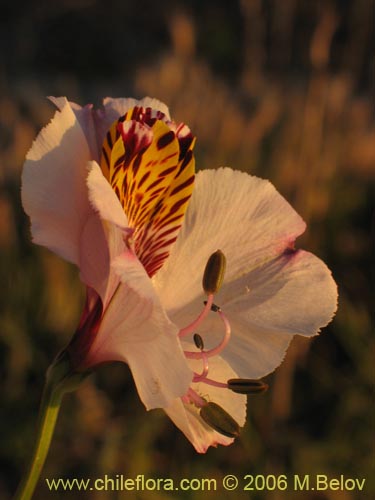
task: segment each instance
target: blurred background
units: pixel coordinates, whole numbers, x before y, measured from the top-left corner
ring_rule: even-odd
[[[98,477],[108,475],[185,478],[220,478],[230,473],[240,476],[247,474],[325,474],[331,477],[367,478],[367,492],[257,492],[250,497],[256,500],[300,499],[331,500],[370,499],[375,490],[370,484],[374,471],[374,337],[370,335],[374,295],[369,282],[374,269],[373,214],[375,165],[374,74],[374,3],[370,0],[207,0],[120,1],[112,0],[21,0],[14,2],[1,0],[0,41],[0,364],[1,379],[0,498],[7,499],[13,494],[33,444],[45,371],[57,352],[68,342],[78,322],[84,295],[75,268],[30,242],[29,223],[20,204],[20,176],[24,157],[37,133],[55,113],[45,95],[62,95],[81,104],[99,104],[104,96],[152,96],[166,101],[175,120],[187,122],[197,137],[196,154],[198,169],[227,165],[271,180],[308,223],[308,229],[296,244],[317,254],[331,268],[339,288],[339,310],[332,324],[310,343],[296,337],[281,368],[267,378],[271,388],[265,395],[249,398],[247,426],[232,447],[212,449],[200,456],[160,410],[147,413],[139,401],[129,372],[125,364],[103,367],[74,393],[65,398],[43,477]],[[195,492],[176,495],[164,492],[114,493],[49,493],[42,479],[35,498],[123,499],[216,498],[217,492]],[[220,498],[248,498],[247,493],[220,491]]]

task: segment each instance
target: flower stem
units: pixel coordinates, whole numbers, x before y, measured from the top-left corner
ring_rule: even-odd
[[[38,431],[34,450],[28,470],[19,486],[15,496],[15,500],[27,500],[31,499],[38,481],[49,450],[50,445],[58,415],[63,395],[65,391],[62,385],[58,385],[53,387],[51,383],[47,380],[44,390],[40,409]]]
[[[14,500],[28,500],[32,498],[35,489],[48,453],[61,404],[63,396],[66,392],[70,392],[76,389],[89,373],[78,373],[71,369],[69,356],[66,351],[62,351],[57,357],[48,370],[39,413],[38,430],[34,451],[26,474],[21,482],[15,495]]]

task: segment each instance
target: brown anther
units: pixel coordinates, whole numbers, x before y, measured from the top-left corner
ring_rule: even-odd
[[[199,334],[195,333],[193,337],[194,342],[196,347],[200,350],[203,351],[204,347],[204,343],[202,338]]]
[[[215,294],[221,287],[224,277],[226,264],[226,260],[224,254],[220,251],[222,250],[218,250],[209,257],[205,269],[202,283],[204,291],[208,294]]]
[[[239,436],[240,431],[240,427],[236,421],[222,408],[218,404],[210,402],[203,406],[200,411],[200,415],[204,422],[218,432],[223,435],[230,438],[235,438]]]
[[[255,394],[264,392],[268,389],[268,385],[261,380],[245,379],[231,379],[227,381],[228,388],[232,391],[239,394]]]

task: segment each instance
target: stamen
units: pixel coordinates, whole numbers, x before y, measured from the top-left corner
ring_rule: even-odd
[[[231,336],[231,329],[230,324],[227,318],[224,313],[219,309],[218,313],[223,322],[225,326],[225,334],[220,344],[214,348],[203,353],[208,357],[212,357],[218,354],[225,348],[229,341]],[[185,356],[190,359],[202,359],[202,352],[184,351]]]
[[[201,408],[200,413],[201,418],[211,427],[218,432],[230,438],[234,438],[239,436],[240,427],[236,421],[222,408],[218,404],[211,402],[207,403]]]
[[[201,373],[201,374],[194,373],[193,382],[198,382],[203,381],[205,383],[209,368],[208,359],[205,352],[203,350],[202,352],[203,370]]]
[[[181,338],[193,332],[200,324],[205,318],[210,311],[213,303],[213,294],[209,294],[207,298],[207,301],[204,308],[197,318],[189,325],[184,328],[181,329],[178,335]]]
[[[204,343],[202,338],[199,334],[195,333],[193,337],[194,342],[196,346],[199,350],[203,351],[204,347]]]
[[[227,387],[232,391],[239,394],[253,394],[265,392],[268,388],[268,385],[261,380],[245,379],[230,379],[227,383]]]
[[[211,306],[211,311],[216,312],[221,311],[221,310],[220,306],[217,305],[213,303]],[[207,303],[207,301],[204,301],[205,306]]]
[[[222,284],[224,276],[226,262],[224,254],[219,249],[210,256],[207,262],[204,273],[202,285],[204,290],[207,294],[207,301],[204,302],[205,306],[199,316],[188,326],[180,330],[179,337],[181,338],[194,331],[205,318],[210,310],[217,312],[217,307],[213,303],[213,296],[220,288]]]
[[[228,384],[226,383],[220,382],[206,377],[203,379],[197,381],[202,382],[208,385],[210,385],[219,388],[223,388],[228,389]],[[195,382],[194,378],[193,377],[193,382]]]
[[[216,294],[221,287],[224,277],[226,264],[226,260],[224,254],[220,251],[222,250],[218,250],[212,254],[208,260],[205,269],[202,283],[204,291],[208,294]]]
[[[228,388],[228,384],[207,378],[209,367],[208,358],[217,355],[225,348],[229,341],[231,336],[231,329],[229,321],[219,306],[213,303],[214,294],[219,290],[222,284],[224,276],[226,263],[224,254],[218,249],[209,259],[205,268],[203,279],[203,288],[208,295],[207,299],[204,303],[205,307],[196,319],[188,326],[180,330],[179,337],[183,337],[195,330],[205,318],[210,310],[219,314],[220,318],[224,324],[225,330],[225,334],[221,341],[215,348],[205,351],[202,337],[197,332],[192,336],[196,347],[201,352],[184,351],[186,358],[192,359],[201,360],[203,364],[203,368],[201,373],[194,372],[193,381],[195,383],[201,382],[219,388]],[[192,403],[201,408],[203,400],[190,388],[186,395],[181,399],[185,403]],[[218,405],[214,405],[215,412],[220,413],[224,412],[227,415]]]

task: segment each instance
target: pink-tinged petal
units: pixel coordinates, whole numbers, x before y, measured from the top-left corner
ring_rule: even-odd
[[[99,331],[91,349],[90,358],[91,365],[109,361],[122,361],[128,364],[132,372],[140,396],[147,409],[162,407],[170,404],[172,400],[185,394],[192,378],[192,373],[187,364],[177,335],[178,329],[169,319],[162,308],[159,300],[154,291],[152,284],[143,267],[131,251],[126,251],[114,261],[112,265],[122,282],[116,291],[104,314]]]
[[[74,113],[80,125],[88,143],[90,151],[90,157],[94,160],[99,161],[101,152],[101,143],[98,145],[98,139],[94,121],[93,106],[91,103],[83,107],[73,102],[68,102],[65,97],[59,97],[49,96],[48,99],[60,110],[62,110],[64,106],[69,105]]]
[[[72,108],[71,104],[75,104],[76,107],[80,109],[83,109],[79,105],[74,103],[68,102],[67,98],[66,97],[62,97],[48,96],[48,99],[55,105],[58,110],[62,111],[63,109],[66,105],[70,105]]]
[[[127,218],[116,195],[105,178],[96,162],[89,162],[87,182],[89,199],[94,211],[92,216],[88,221],[82,233],[81,241],[80,264],[81,278],[84,283],[95,289],[100,296],[105,309],[119,282],[119,277],[111,267],[111,262],[124,251],[125,245],[124,241],[133,233],[128,227]]]
[[[31,219],[31,230],[34,242],[47,247],[69,261],[77,264],[79,260],[79,249],[80,235],[84,224],[91,210],[87,196],[86,178],[87,174],[86,165],[91,156],[86,138],[78,121],[69,103],[60,99],[61,111],[57,111],[50,123],[39,134],[27,155],[22,176],[22,202],[25,210]]]
[[[187,391],[192,375],[180,347],[175,331],[165,319],[154,313],[151,321],[144,323],[140,335],[152,327],[156,332],[156,322],[158,326],[158,333],[156,337],[145,342],[133,342],[124,347],[124,356],[122,360],[128,363],[130,368],[140,397],[147,410],[169,406],[175,398],[182,396]]]
[[[176,310],[200,296],[202,290],[201,281],[206,263],[210,255],[218,249],[222,250],[227,260],[225,282],[231,281],[279,255],[287,248],[292,246],[296,237],[304,231],[305,223],[289,204],[269,182],[249,175],[245,173],[226,168],[213,171],[202,171],[197,174],[194,191],[178,238],[169,258],[156,277],[155,283],[166,310]],[[176,287],[176,276],[178,276],[178,284]]]
[[[88,219],[81,234],[80,249],[80,259],[79,264],[81,281],[96,291],[101,298],[102,304],[105,310],[119,282],[119,278],[110,266],[111,260],[121,253],[124,248],[123,231],[113,224],[103,222],[96,213],[92,213]]]
[[[312,254],[303,251],[287,252],[232,282],[225,283],[215,299],[227,316],[232,329],[232,336],[228,345],[221,354],[236,370],[241,377],[259,378],[274,370],[282,361],[290,341],[295,334],[310,336],[316,335],[320,329],[329,323],[337,307],[337,288],[329,270],[323,262]],[[223,335],[223,326],[217,314],[211,312],[198,330],[208,348],[218,345]],[[196,300],[188,312],[187,308],[169,316],[177,324],[186,325],[202,306],[201,301]]]
[[[205,453],[210,446],[225,445],[230,445],[234,440],[223,435],[215,431],[203,421],[199,415],[199,410],[191,404],[186,404],[182,403],[181,399],[177,399],[168,407],[163,409],[175,424],[185,435],[199,453]],[[208,401],[216,403],[220,406],[233,417],[240,427],[244,425],[246,418],[246,396],[237,394],[227,389],[214,387],[201,382],[191,384],[192,389]],[[219,357],[210,359],[209,368],[209,377],[225,383],[232,378],[237,378],[237,374],[234,371],[224,360]],[[195,372],[201,372],[201,363],[198,361],[189,360],[189,365]]]
[[[283,332],[294,335],[298,334],[309,337],[317,334],[319,330],[330,322],[337,308],[337,287],[327,266],[317,256],[305,251],[300,250],[288,252],[232,283],[222,293],[222,302],[230,315],[243,318],[252,323],[275,332]]]
[[[89,171],[87,180],[89,200],[92,206],[99,214],[101,219],[111,222],[120,228],[126,229],[128,226],[128,221],[120,202],[115,193],[106,179],[103,175],[99,165],[95,162],[89,162],[88,167]]]
[[[103,100],[103,104],[107,115],[111,118],[113,118],[110,123],[110,124],[118,118],[126,113],[130,109],[136,106],[144,107],[145,108],[149,108],[160,111],[165,114],[167,119],[170,120],[170,116],[168,108],[164,103],[154,98],[146,97],[139,100],[132,98],[114,98],[108,97]]]
[[[155,301],[160,307],[160,302],[155,292],[153,285],[140,261],[131,249],[127,248],[112,262],[112,268],[120,278],[122,282],[135,291],[140,296],[152,301]]]
[[[232,444],[234,440],[218,433],[211,428],[200,418],[198,410],[191,406],[183,403],[181,399],[175,399],[172,404],[164,408],[164,410],[168,416],[178,428],[182,431],[185,436],[192,444],[198,453],[206,453],[207,449],[211,446],[215,447],[219,444],[226,446]]]
[[[139,100],[132,98],[114,98],[108,97],[103,100],[104,109],[97,111],[95,119],[98,141],[101,145],[106,134],[113,122],[122,116],[130,109],[136,106],[147,107],[160,111],[165,114],[167,120],[170,120],[170,116],[168,108],[164,103],[156,99],[148,97]]]

